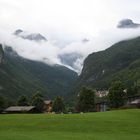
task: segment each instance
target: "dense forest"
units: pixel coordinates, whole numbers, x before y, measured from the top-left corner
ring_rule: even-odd
[[[16,99],[20,96],[23,95],[32,96],[34,92],[39,91],[47,98],[51,99],[58,95],[65,96],[63,97],[70,96],[69,93],[74,83],[77,78],[77,74],[73,71],[63,66],[57,65],[51,66],[41,62],[33,61],[25,59],[21,57],[10,47],[5,47],[5,49],[2,48],[2,45],[0,45],[0,94],[7,98],[12,99]]]
[[[122,41],[118,43],[115,44],[109,48],[103,51],[98,52],[90,54],[86,59],[84,62],[84,64],[82,72],[78,80],[77,87],[75,88],[78,88],[84,85],[87,86],[100,90],[108,89],[113,81],[117,81],[118,80],[122,81],[125,85],[127,87],[131,86],[140,79],[140,37],[139,37],[129,40]]]

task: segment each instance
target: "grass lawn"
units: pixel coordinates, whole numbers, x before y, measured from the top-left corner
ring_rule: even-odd
[[[0,115],[0,140],[140,140],[140,110],[135,109],[133,110],[124,110],[114,111],[99,113],[75,114],[67,115],[57,115],[37,114],[30,114],[8,115]]]

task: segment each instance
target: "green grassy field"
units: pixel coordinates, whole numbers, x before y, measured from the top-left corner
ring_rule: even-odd
[[[124,110],[114,111],[99,113],[77,114],[67,115],[57,115],[37,114],[31,114],[9,115],[0,115],[0,140],[140,140],[140,110],[135,109],[133,110]]]

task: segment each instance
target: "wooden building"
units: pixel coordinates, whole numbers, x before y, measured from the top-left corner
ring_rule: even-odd
[[[97,101],[96,106],[95,109],[96,107],[96,112],[104,112],[108,110],[108,106],[107,102],[103,101],[102,102],[98,102]]]
[[[35,106],[10,106],[12,107],[8,107],[8,108],[4,110],[4,113],[35,113],[36,111]]]
[[[95,111],[98,112],[104,112],[108,110],[108,105],[107,96],[109,92],[108,90],[103,90],[101,91],[96,91],[95,96],[96,96],[95,103]]]
[[[133,107],[135,107],[140,108],[140,99],[137,99],[133,101],[129,104]]]
[[[136,100],[140,99],[140,95],[132,95],[134,96],[129,96],[128,99],[128,104]]]
[[[131,106],[132,107],[140,108],[140,95],[136,95],[132,96],[129,96],[128,99],[127,105]]]
[[[50,113],[52,112],[52,104],[53,104],[51,100],[48,100],[44,101],[44,111]]]

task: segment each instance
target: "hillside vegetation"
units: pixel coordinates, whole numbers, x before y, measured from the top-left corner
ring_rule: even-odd
[[[0,139],[3,140],[58,140],[139,140],[140,136],[140,110],[123,110],[119,111],[113,111],[100,113],[78,114],[65,115],[63,114],[57,115],[37,114],[39,115],[34,114],[4,115],[0,115]]]
[[[69,96],[69,92],[75,81],[77,77],[77,74],[73,71],[65,67],[59,65],[51,66],[41,62],[38,62],[25,59],[17,55],[18,54],[11,49],[13,48],[8,47],[4,49],[4,53],[0,55],[1,56],[3,55],[4,59],[3,63],[0,64],[0,95],[2,95],[5,97],[12,99],[17,99],[19,96],[24,95],[30,96],[34,94],[37,90],[41,91],[44,96],[50,98],[52,98],[58,95],[65,96]],[[2,49],[0,51],[3,52]]]
[[[108,89],[112,81],[120,80],[127,86],[131,85],[140,78],[140,37],[134,39],[123,41],[120,42],[115,44],[109,48],[103,51],[98,52],[90,54],[86,59],[84,62],[84,66],[81,74],[79,78],[77,86],[79,87],[82,85],[87,85],[97,89]]]

